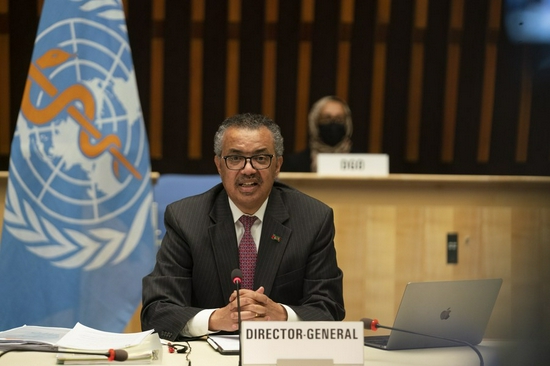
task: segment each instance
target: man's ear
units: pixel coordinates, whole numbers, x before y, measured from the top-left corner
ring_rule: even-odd
[[[276,165],[277,169],[276,170],[276,174],[279,174],[283,163],[283,158],[284,157],[281,156],[277,157]]]
[[[219,156],[215,155],[214,157],[214,161],[219,175],[220,174],[221,176],[221,158]]]

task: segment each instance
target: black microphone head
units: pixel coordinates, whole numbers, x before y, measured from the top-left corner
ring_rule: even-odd
[[[361,320],[364,324],[364,329],[369,329],[375,331],[378,329],[378,325],[379,323],[377,319],[366,318],[362,318]]]
[[[128,359],[128,353],[126,350],[120,349],[115,349],[117,350],[110,350],[110,352],[112,351],[114,354],[115,355],[111,358],[115,361],[124,361]]]
[[[232,270],[231,274],[232,282],[236,284],[237,283],[241,283],[242,281],[242,272],[240,269],[236,268],[237,269]]]

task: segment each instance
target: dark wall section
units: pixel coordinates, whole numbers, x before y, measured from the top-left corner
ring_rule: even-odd
[[[313,21],[307,18],[307,2],[291,0],[242,0],[238,20],[229,18],[234,1],[206,0],[202,13],[193,13],[197,1],[165,0],[161,19],[152,16],[161,1],[129,0],[126,5],[129,34],[143,111],[148,131],[157,128],[162,132],[149,140],[161,153],[152,154],[152,169],[161,173],[214,173],[212,143],[214,132],[229,110],[262,113],[265,109],[263,94],[267,82],[264,50],[268,42],[276,41],[275,64],[274,118],[281,126],[285,139],[286,154],[307,142],[307,114],[298,115],[321,96],[337,93],[338,82],[344,77],[348,79],[346,94],[354,116],[354,144],[357,151],[373,152],[372,138],[381,140],[381,151],[390,155],[391,173],[526,175],[550,175],[550,46],[545,44],[512,43],[505,30],[506,2],[483,0],[444,0],[420,2],[405,0],[328,0],[311,2]],[[40,6],[34,1],[10,0],[5,29],[10,39],[9,67],[10,71],[10,120],[0,122],[9,125],[13,134],[38,23],[38,15],[28,10]],[[417,156],[408,155],[411,91],[420,95]],[[162,40],[164,47],[162,58],[162,81],[151,77],[153,40]],[[201,79],[192,85],[193,62],[191,49],[194,39],[202,44]],[[492,114],[489,135],[482,135],[482,112],[485,102]],[[374,84],[380,70],[375,63],[382,57],[377,44],[385,47],[382,84]],[[382,114],[381,132],[374,136],[372,115],[379,108]],[[238,59],[237,78],[227,76],[229,60]],[[151,102],[161,97],[162,111],[161,116],[152,114]],[[373,105],[373,93],[383,88],[383,106]],[[422,45],[422,63],[414,68],[413,53]],[[349,44],[349,61],[344,65],[341,50],[343,44]],[[411,71],[422,72],[420,84],[411,84]],[[0,155],[0,170],[8,170],[9,156]],[[305,86],[298,83],[306,64],[309,78]],[[197,90],[202,90],[200,106],[190,105]],[[425,13],[426,24],[419,27],[414,16]],[[236,106],[228,105],[228,92],[238,96]],[[455,71],[459,77],[453,90],[448,78]],[[455,108],[454,120],[445,117],[449,108]],[[161,85],[162,96],[152,94],[155,85]],[[479,153],[488,148],[488,160],[484,162]],[[452,59],[452,48],[459,49],[459,58]],[[200,111],[200,118],[193,118],[192,107]],[[276,14],[275,21],[268,21],[265,14]],[[443,137],[451,125],[452,139]],[[444,151],[452,153],[450,161],[443,158]],[[351,22],[344,19],[351,6]],[[381,16],[385,10],[389,11],[388,22]],[[189,152],[197,141],[199,151]]]

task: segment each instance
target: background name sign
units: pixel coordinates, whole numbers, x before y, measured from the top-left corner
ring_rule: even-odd
[[[386,154],[374,154],[352,153],[345,154],[333,153],[320,153],[317,158],[318,174],[326,175],[349,176],[363,176],[367,177],[372,176],[385,176],[389,175],[389,156]]]

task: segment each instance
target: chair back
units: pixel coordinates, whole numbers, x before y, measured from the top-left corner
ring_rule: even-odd
[[[157,244],[159,245],[165,233],[164,219],[164,215],[167,205],[180,199],[205,192],[222,181],[218,174],[208,175],[176,174],[161,174],[158,179],[153,188],[154,201],[153,210],[153,217],[155,229],[155,235]]]

